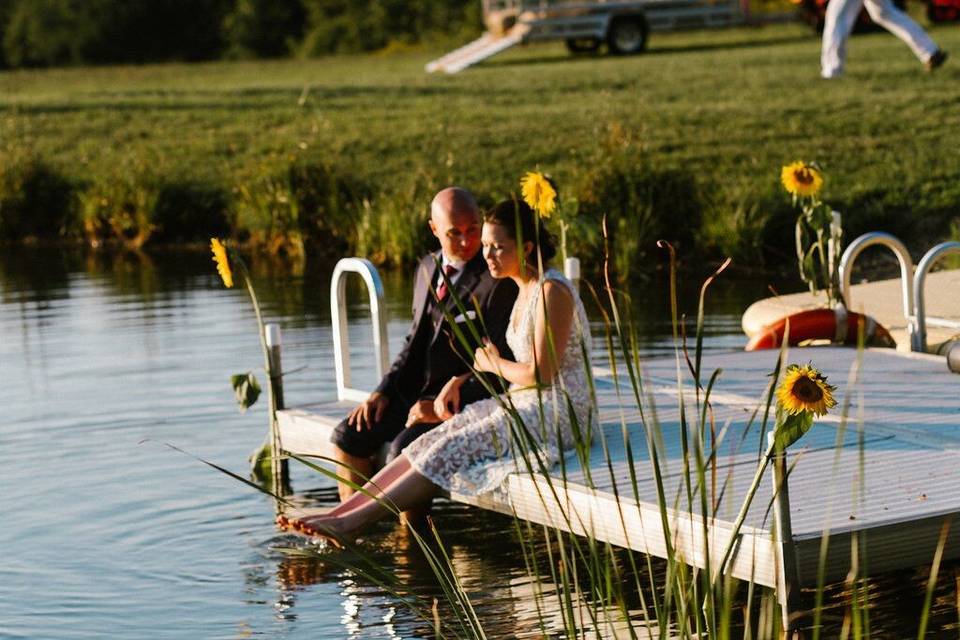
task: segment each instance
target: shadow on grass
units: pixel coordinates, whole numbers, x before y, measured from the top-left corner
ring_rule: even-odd
[[[659,47],[647,50],[640,54],[644,57],[678,53],[688,53],[757,48],[771,45],[790,44],[810,41],[812,37],[820,38],[816,36],[798,35],[758,40],[695,44]],[[628,56],[617,56],[601,53],[579,54],[568,54],[563,53],[556,55],[548,55],[489,61],[481,64],[485,67],[499,67],[522,66],[530,64],[573,63],[589,62],[603,59],[619,60]]]
[[[432,98],[464,93],[459,88],[435,85],[427,86],[374,85],[370,86],[342,86],[318,88],[311,87],[307,93],[301,88],[251,88],[236,90],[174,90],[159,92],[151,89],[143,92],[88,92],[82,95],[96,97],[79,101],[55,101],[43,103],[16,103],[0,104],[0,112],[21,115],[38,115],[92,111],[129,112],[188,112],[197,111],[248,112],[285,104],[296,105],[301,98],[315,104],[319,103],[329,110],[342,110],[355,108],[349,104],[339,104],[338,100],[388,97],[393,99]],[[170,98],[182,98],[182,102],[170,102]],[[205,100],[194,100],[199,96]]]

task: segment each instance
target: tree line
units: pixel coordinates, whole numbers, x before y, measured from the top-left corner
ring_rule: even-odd
[[[0,68],[209,60],[239,58],[271,58],[293,56],[310,56],[378,50],[393,44],[447,43],[475,34],[481,30],[481,12],[479,0],[0,0]]]

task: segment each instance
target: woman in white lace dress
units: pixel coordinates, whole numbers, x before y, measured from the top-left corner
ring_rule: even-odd
[[[389,513],[383,502],[401,510],[424,503],[440,489],[459,494],[477,495],[497,490],[510,473],[548,468],[578,442],[586,442],[595,423],[595,407],[586,378],[590,340],[586,315],[576,289],[559,272],[546,266],[555,251],[549,236],[532,210],[522,201],[507,200],[486,214],[482,232],[483,253],[492,276],[513,279],[520,288],[505,337],[517,361],[502,358],[492,343],[475,351],[474,369],[496,373],[511,384],[508,394],[469,404],[459,414],[459,388],[466,377],[451,379],[434,402],[437,414],[446,421],[416,440],[371,479],[365,488],[329,512],[290,520],[281,515],[278,524],[311,535],[347,536]],[[518,243],[518,226],[524,242]]]

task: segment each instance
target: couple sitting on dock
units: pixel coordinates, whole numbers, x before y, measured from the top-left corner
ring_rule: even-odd
[[[416,271],[412,325],[401,352],[374,392],[339,424],[332,437],[339,465],[341,503],[331,510],[279,516],[281,527],[337,540],[348,537],[391,512],[388,506],[403,511],[421,509],[440,491],[476,496],[496,490],[512,472],[551,467],[595,422],[595,409],[587,379],[590,338],[585,310],[573,284],[548,264],[556,249],[538,214],[519,198],[505,200],[482,215],[473,195],[455,186],[438,192],[431,205],[430,229],[440,242],[440,251],[424,257]],[[389,442],[388,464],[373,476],[376,454]],[[363,491],[355,492],[352,487],[365,483]]]

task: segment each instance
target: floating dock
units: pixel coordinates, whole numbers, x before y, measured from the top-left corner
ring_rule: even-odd
[[[942,550],[943,559],[960,558],[960,531],[943,528],[960,510],[960,376],[950,370],[960,371],[960,350],[954,347],[947,357],[921,352],[938,340],[925,331],[926,320],[957,327],[960,271],[929,273],[931,265],[947,252],[960,253],[960,241],[934,246],[915,269],[904,246],[891,236],[875,232],[854,240],[839,264],[845,299],[895,329],[894,312],[882,306],[900,292],[912,350],[823,346],[793,347],[783,364],[813,362],[837,387],[838,406],[767,467],[722,572],[775,590],[782,605],[784,629],[791,629],[798,590],[821,580],[818,562],[825,539],[829,542],[822,578],[827,584],[845,578],[859,558],[869,558],[869,572],[874,574],[932,562],[943,531],[949,531]],[[662,558],[670,555],[690,565],[717,571],[736,530],[735,523],[766,452],[774,411],[766,402],[779,351],[704,353],[700,376],[703,386],[718,371],[707,407],[685,361],[670,356],[641,361],[642,397],[636,397],[630,380],[598,365],[593,368],[600,420],[589,454],[582,462],[574,452],[548,474],[524,472],[511,475],[501,490],[479,497],[451,494],[449,498]],[[382,283],[374,266],[361,258],[341,259],[332,275],[330,295],[338,401],[285,408],[279,376],[270,387],[278,408],[273,440],[279,451],[332,458],[331,431],[369,392],[351,387],[345,279],[350,272],[363,277],[370,300],[377,378],[389,367]],[[879,243],[893,249],[901,264],[902,280],[849,286],[853,261],[862,249]],[[706,470],[706,486],[698,486],[696,464],[682,443],[694,441],[700,415],[708,415],[704,449],[716,455]],[[814,301],[800,293],[753,306],[780,314]],[[281,371],[279,327],[266,332],[274,370]],[[665,498],[660,502],[650,446],[654,446]],[[564,270],[574,282],[579,278],[579,261],[569,257]],[[926,316],[924,293],[929,288],[931,309],[953,318]]]
[[[739,534],[737,549],[724,572],[776,590],[786,612],[801,586],[816,584],[822,538],[831,537],[824,576],[828,582],[845,578],[851,566],[851,542],[855,536],[861,554],[868,556],[871,574],[916,566],[932,561],[943,523],[960,511],[960,375],[949,372],[944,357],[882,349],[857,350],[843,347],[791,348],[786,362],[815,363],[837,387],[838,406],[789,449],[785,463],[791,470],[781,491],[775,493],[771,464]],[[479,498],[454,494],[449,498],[580,534],[654,556],[666,557],[668,539],[681,560],[696,567],[718,566],[766,444],[763,422],[766,389],[778,355],[777,351],[705,353],[702,378],[721,370],[709,400],[713,423],[718,434],[716,465],[708,470],[706,492],[714,513],[703,520],[695,473],[688,479],[696,494],[689,503],[681,442],[680,397],[684,398],[688,422],[695,414],[698,400],[688,368],[670,357],[643,361],[644,400],[638,407],[628,379],[616,379],[610,370],[595,368],[601,426],[594,436],[587,469],[571,454],[566,460],[566,482],[555,467],[550,481],[540,474],[515,473],[501,492]],[[279,442],[282,450],[302,455],[331,456],[330,431],[356,403],[339,401],[279,410]],[[648,429],[662,434],[658,450],[667,498],[667,528],[663,527],[647,442]],[[960,557],[960,532],[954,528],[946,539],[943,559]],[[631,448],[638,487],[633,493],[626,444]],[[789,533],[780,544],[774,530]]]

